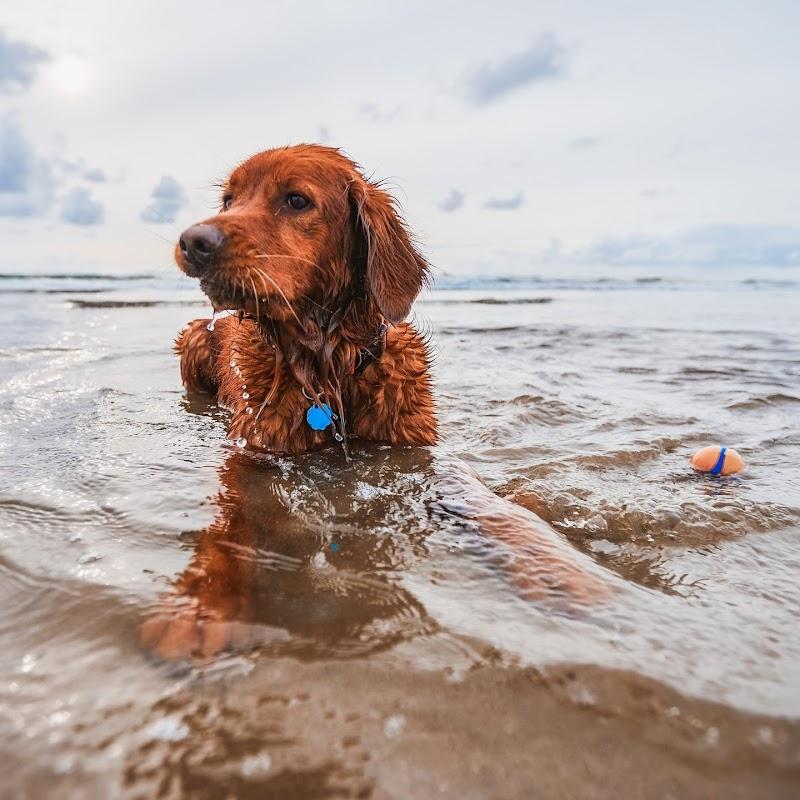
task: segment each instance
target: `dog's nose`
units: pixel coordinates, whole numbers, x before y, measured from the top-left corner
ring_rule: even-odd
[[[184,258],[196,266],[203,267],[212,263],[225,241],[224,235],[216,226],[208,224],[197,224],[184,231],[179,239],[179,246]]]

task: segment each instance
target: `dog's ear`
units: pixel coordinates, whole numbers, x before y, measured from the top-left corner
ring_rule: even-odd
[[[415,247],[410,234],[396,207],[394,199],[384,190],[359,176],[350,183],[350,196],[353,210],[356,244],[356,259],[361,262],[366,287],[378,308],[389,323],[396,324],[404,319],[409,313],[414,300],[428,279],[429,271],[428,263]]]

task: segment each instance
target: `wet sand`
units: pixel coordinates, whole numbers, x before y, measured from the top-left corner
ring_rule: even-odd
[[[422,671],[414,659],[377,657],[368,662],[299,662],[293,659],[261,659],[232,666],[226,679],[198,670],[147,708],[93,716],[90,709],[82,709],[90,726],[83,734],[108,761],[102,773],[50,764],[46,752],[34,751],[19,760],[7,753],[2,763],[7,785],[26,786],[26,797],[71,797],[314,798],[341,797],[578,798],[795,798],[800,777],[800,733],[797,726],[762,716],[738,714],[716,704],[689,700],[657,683],[628,673],[565,665],[545,672],[503,664],[501,657],[472,642],[460,643],[473,658],[452,669],[452,643],[429,641],[431,663]]]

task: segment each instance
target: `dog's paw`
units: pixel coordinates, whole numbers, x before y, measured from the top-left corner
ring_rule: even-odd
[[[162,660],[169,662],[176,662],[190,660],[204,660],[214,657],[230,647],[232,640],[233,625],[231,621],[208,609],[202,609],[198,601],[179,603],[163,603],[141,622],[139,630],[139,639],[143,648]]]

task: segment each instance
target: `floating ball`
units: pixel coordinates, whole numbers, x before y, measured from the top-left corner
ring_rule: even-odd
[[[708,446],[699,450],[691,459],[691,465],[697,471],[714,475],[731,475],[739,472],[745,467],[745,463],[739,453],[733,449],[717,446]]]

